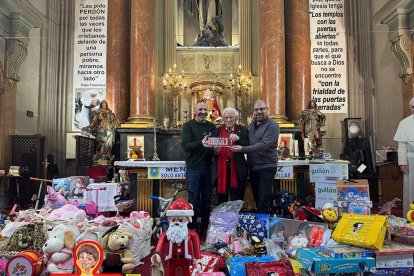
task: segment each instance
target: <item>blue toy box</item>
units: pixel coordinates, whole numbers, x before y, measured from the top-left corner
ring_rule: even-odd
[[[333,258],[327,255],[325,255],[319,252],[319,249],[309,248],[298,248],[295,258],[307,269],[312,272],[317,273],[321,273],[325,274],[332,273],[349,273],[370,272],[374,270],[376,264],[375,259],[371,257],[353,258]]]

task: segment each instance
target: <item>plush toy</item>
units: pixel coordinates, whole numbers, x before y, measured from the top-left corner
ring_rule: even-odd
[[[410,205],[410,210],[408,211],[406,216],[408,221],[410,224],[410,225],[414,226],[414,204],[410,204],[409,207]]]
[[[322,211],[322,215],[325,220],[328,224],[330,229],[332,230],[335,228],[335,224],[338,220],[338,213],[337,208],[334,207],[332,203],[326,203],[323,207]]]
[[[11,237],[8,243],[4,249],[4,254],[2,255],[9,256],[13,256],[18,253],[22,251],[29,250],[35,250],[39,252],[42,250],[42,247],[46,240],[46,237],[43,231],[43,224],[39,223],[28,223],[17,228]]]
[[[79,231],[76,226],[73,225],[59,224],[52,229],[48,234],[48,239],[43,247],[44,259],[47,263],[47,267],[46,271],[50,273],[65,273],[69,274],[73,272],[74,266],[74,262],[73,251],[75,243],[75,238],[79,235]]]
[[[123,264],[122,269],[123,274],[131,273],[134,267],[133,260],[133,255],[129,247],[129,242],[132,237],[131,232],[117,228],[119,226],[115,226],[105,233],[102,238],[100,242],[106,257],[110,253],[120,254],[121,260]]]
[[[295,236],[294,236],[290,243],[285,251],[289,256],[294,257],[295,257],[297,249],[300,248],[305,248],[308,244],[308,240],[305,235],[300,234]]]
[[[44,200],[46,209],[47,208],[56,209],[57,206],[62,206],[66,204],[67,202],[66,198],[64,197],[65,193],[65,191],[66,190],[62,189],[58,192],[55,191],[51,186],[47,186],[47,190],[48,194],[46,195]]]
[[[71,204],[67,204],[62,207],[54,210],[48,215],[47,219],[50,220],[69,220],[82,221],[86,219],[86,213],[84,210],[80,209],[75,206]]]
[[[314,226],[311,231],[308,246],[311,247],[320,247],[320,245],[321,245],[324,232],[324,229]]]

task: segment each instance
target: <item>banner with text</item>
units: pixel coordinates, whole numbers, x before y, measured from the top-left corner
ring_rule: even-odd
[[[275,174],[275,179],[294,179],[293,166],[278,166],[277,169],[276,176]]]
[[[186,179],[186,168],[185,166],[183,167],[148,167],[148,179]]]
[[[107,30],[108,0],[75,0],[74,48],[73,88],[73,109],[72,131],[80,130],[90,124],[92,118],[99,106],[101,101],[105,98],[106,80],[106,59],[107,37]]]
[[[347,58],[347,52],[345,26],[344,0],[310,0],[310,25],[311,47],[311,87],[312,99],[316,100],[319,109],[324,113],[348,113],[348,107]]]

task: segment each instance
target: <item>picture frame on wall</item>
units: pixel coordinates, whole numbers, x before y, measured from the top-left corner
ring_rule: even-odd
[[[284,159],[289,158],[293,153],[294,149],[292,148],[294,147],[293,140],[293,134],[291,133],[280,133],[279,136],[277,144],[277,146],[279,158]]]
[[[141,160],[145,160],[144,140],[145,140],[143,135],[128,135],[127,138],[127,150],[126,148],[127,155],[127,159]]]

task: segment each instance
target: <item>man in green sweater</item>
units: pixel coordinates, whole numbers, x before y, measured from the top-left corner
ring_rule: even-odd
[[[182,146],[186,154],[186,171],[187,185],[189,192],[189,203],[192,204],[195,211],[195,215],[189,228],[195,228],[196,223],[199,216],[201,217],[201,229],[207,229],[209,218],[211,204],[212,186],[210,179],[210,171],[212,159],[212,153],[211,149],[204,147],[207,138],[215,128],[215,125],[207,120],[208,110],[207,104],[204,102],[198,102],[195,107],[195,118],[185,123],[183,126],[181,134],[181,140]],[[201,200],[201,214],[197,210],[197,206]]]

